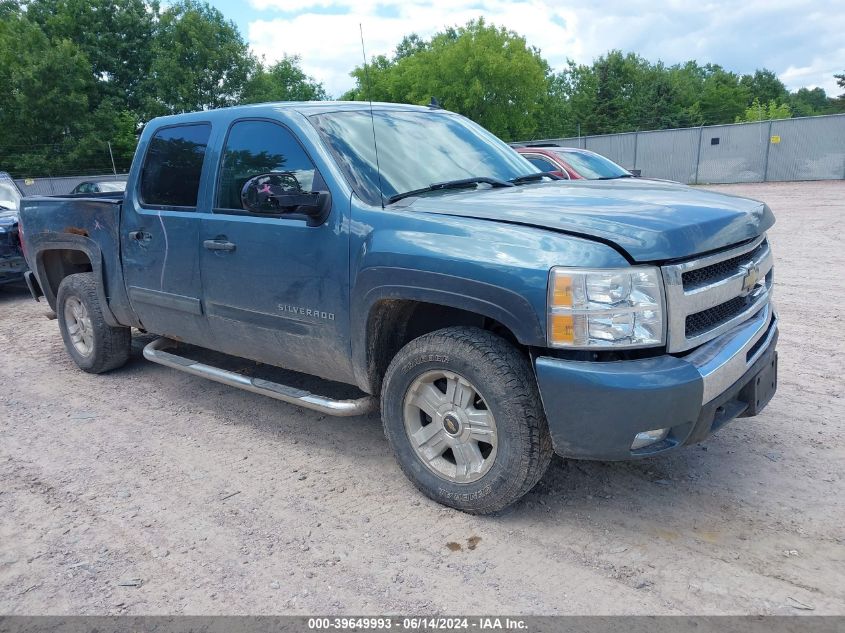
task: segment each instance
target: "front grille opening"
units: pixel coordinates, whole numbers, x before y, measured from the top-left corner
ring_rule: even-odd
[[[737,273],[742,265],[747,263],[758,257],[764,250],[767,245],[767,241],[765,240],[752,251],[702,268],[688,271],[682,274],[682,282],[685,290],[693,289],[725,279]]]
[[[714,307],[687,316],[685,324],[685,334],[687,338],[692,338],[727,323],[750,307],[755,301],[753,294],[745,297],[737,297]]]
[[[748,351],[746,355],[746,362],[750,362],[767,341],[771,333],[771,331],[774,326],[774,320],[771,320],[768,326],[766,331],[755,343]]]

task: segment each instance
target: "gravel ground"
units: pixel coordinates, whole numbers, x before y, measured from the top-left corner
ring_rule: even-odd
[[[143,361],[139,351],[148,338],[135,335],[133,359],[126,368],[100,377],[79,372],[65,354],[56,324],[22,289],[0,292],[0,614],[310,614],[314,613],[709,614],[845,614],[844,486],[845,428],[840,357],[845,348],[842,313],[845,309],[845,182],[719,186],[714,189],[766,200],[779,218],[771,234],[777,262],[776,300],[781,316],[779,393],[759,417],[736,421],[702,444],[667,457],[631,463],[554,461],[545,479],[524,500],[499,516],[473,517],[441,507],[418,494],[393,462],[377,416],[335,420]]]

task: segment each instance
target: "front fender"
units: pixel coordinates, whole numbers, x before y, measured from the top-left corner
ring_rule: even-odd
[[[546,301],[549,270],[558,265],[597,267],[626,266],[628,261],[607,245],[552,231],[512,224],[431,214],[416,214],[409,210],[353,207],[352,244],[350,251],[350,326],[353,367],[359,386],[368,385],[368,320],[374,305],[385,299],[416,301],[467,311],[495,320],[507,328],[523,346],[540,347],[546,346],[545,325]]]
[[[380,267],[365,269],[358,275],[356,287],[351,305],[352,343],[353,364],[358,384],[368,384],[367,372],[368,360],[368,326],[369,316],[374,306],[381,300],[403,300],[423,302],[472,312],[495,320],[510,330],[521,344],[532,346],[544,345],[545,334],[535,309],[523,296],[510,290],[476,280],[449,274],[403,268]]]
[[[403,268],[375,267],[363,271],[358,278],[351,308],[352,323],[364,333],[366,329],[366,319],[373,305],[383,299],[400,299],[424,302],[470,311],[498,321],[512,332],[520,343],[527,345],[543,344],[545,336],[535,309],[524,297],[510,290],[472,279],[449,274]]]

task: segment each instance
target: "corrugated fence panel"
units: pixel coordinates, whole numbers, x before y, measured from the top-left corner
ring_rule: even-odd
[[[579,148],[583,147],[584,139],[583,137],[579,138],[575,136],[574,138],[562,139],[557,139],[553,142],[561,146],[568,147]]]
[[[746,182],[845,179],[845,114],[707,127],[558,139],[552,141],[562,146],[586,148],[603,155],[627,168],[639,169],[643,177],[663,178],[688,183],[733,183]]]
[[[594,136],[586,137],[585,148],[598,153],[612,160],[622,166],[628,169],[633,168],[635,157],[636,133],[628,133],[626,134],[621,134],[601,136]]]
[[[769,141],[768,132],[769,122],[735,125],[715,126],[703,128],[703,132],[699,157],[698,183],[726,183],[763,182],[765,169],[765,152]]]
[[[779,120],[772,122],[769,145],[767,180],[784,181],[834,179],[845,178],[845,117],[813,117],[807,118]]]
[[[697,128],[639,133],[637,141],[637,154],[635,168],[641,170],[641,177],[652,178],[659,178],[677,181],[688,184],[693,183],[695,178],[699,138],[701,131]]]

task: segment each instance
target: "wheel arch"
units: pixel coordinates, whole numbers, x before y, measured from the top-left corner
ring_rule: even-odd
[[[411,340],[429,332],[454,325],[468,325],[495,332],[521,349],[543,344],[545,336],[535,310],[525,298],[512,291],[473,280],[435,273],[384,268],[366,271],[359,279],[358,288],[365,287],[355,291],[351,312],[353,367],[358,387],[369,393],[378,394],[386,368],[397,352]]]
[[[79,235],[67,235],[58,240],[52,240],[35,246],[33,257],[35,272],[42,291],[50,307],[55,311],[59,286],[66,277],[72,274],[88,272],[93,273],[97,283],[97,294],[102,308],[104,320],[111,326],[121,325],[110,310],[106,289],[101,251],[96,243],[88,237]]]

